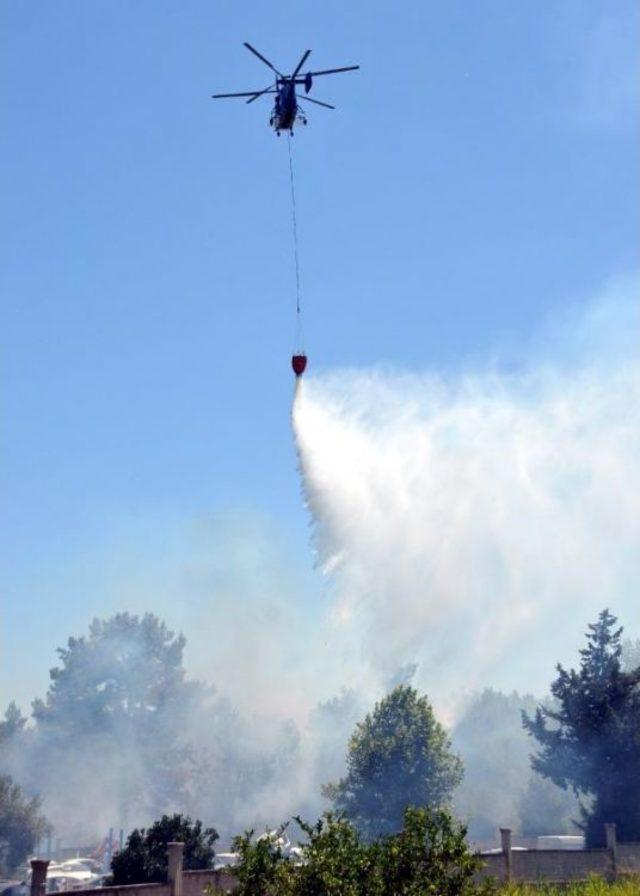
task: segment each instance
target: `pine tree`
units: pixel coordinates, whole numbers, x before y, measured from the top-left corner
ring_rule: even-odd
[[[539,744],[538,753],[532,757],[532,769],[563,788],[572,788],[577,795],[589,801],[582,807],[583,825],[588,846],[604,846],[604,823],[615,822],[620,840],[640,840],[640,668],[625,673],[621,664],[623,628],[617,628],[617,619],[605,609],[595,624],[589,626],[586,648],[580,651],[580,670],[565,670],[561,665],[557,666],[558,676],[551,686],[551,692],[557,702],[553,708],[540,706],[532,718],[523,712],[523,724]]]

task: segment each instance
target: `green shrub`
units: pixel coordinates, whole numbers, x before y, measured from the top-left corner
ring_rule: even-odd
[[[403,829],[400,833],[383,839],[377,844],[380,896],[422,896],[433,893],[439,896],[472,896],[476,894],[494,892],[494,886],[488,882],[478,886],[474,881],[474,875],[480,864],[478,858],[470,852],[466,840],[466,829],[445,810],[431,812],[425,809],[408,808],[405,812]]]
[[[232,870],[238,884],[234,892],[235,896],[276,896],[289,892],[287,886],[291,865],[289,860],[284,854],[279,840],[285,828],[281,828],[276,834],[267,833],[256,839],[253,830],[248,831],[243,835],[235,837],[233,841],[233,850],[239,855],[239,860]]]
[[[496,892],[491,883],[476,884],[473,878],[480,861],[467,848],[465,828],[445,810],[435,811],[407,808],[402,831],[369,842],[348,819],[328,813],[312,826],[296,818],[306,838],[300,845],[300,854],[295,861],[284,855],[277,838],[267,836],[255,840],[251,831],[233,841],[239,855],[239,862],[234,871],[239,886],[237,896],[426,896],[478,896]]]

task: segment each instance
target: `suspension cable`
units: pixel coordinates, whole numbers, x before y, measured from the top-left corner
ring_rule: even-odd
[[[294,177],[290,134],[287,133],[290,179],[292,207],[292,219],[296,284],[296,312],[299,323],[300,319],[300,283],[299,264],[298,241],[296,211],[295,191],[294,186]]]

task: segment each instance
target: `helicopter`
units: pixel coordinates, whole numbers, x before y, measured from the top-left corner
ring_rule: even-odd
[[[296,85],[304,85],[305,93],[310,93],[314,77],[360,69],[359,65],[349,66],[301,74],[301,70],[312,50],[306,50],[292,74],[284,75],[264,56],[248,43],[244,42],[245,47],[273,71],[276,77],[274,83],[261,90],[247,92],[215,94],[212,98],[248,97],[246,103],[251,103],[263,95],[275,94],[274,105],[268,123],[280,137],[280,131],[288,131],[293,134],[294,124],[299,121],[306,126],[307,118],[297,104],[300,100],[333,110],[336,106],[305,96],[297,96]]]

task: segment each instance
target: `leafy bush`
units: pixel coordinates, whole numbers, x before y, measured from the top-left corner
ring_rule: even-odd
[[[239,885],[234,892],[237,896],[274,896],[284,891],[290,866],[290,862],[283,852],[278,835],[266,834],[254,840],[254,830],[249,830],[244,835],[235,837],[233,841],[233,850],[239,855],[239,862],[232,870]]]
[[[234,871],[239,884],[237,896],[423,896],[428,893],[443,896],[473,896],[495,892],[492,883],[476,884],[473,878],[480,861],[469,852],[465,837],[467,832],[446,810],[406,809],[403,829],[398,833],[381,837],[371,843],[365,840],[356,827],[345,818],[327,814],[312,826],[296,818],[307,839],[300,844],[300,859],[295,861],[285,855],[275,838],[253,839],[251,831],[235,841],[234,846],[241,858]]]
[[[406,808],[403,830],[399,834],[382,839],[377,846],[379,896],[421,896],[432,893],[442,896],[473,896],[477,894],[494,892],[491,883],[478,884],[474,883],[474,875],[480,863],[477,857],[470,852],[466,839],[466,828],[454,819],[450,813],[444,810],[431,811],[424,809]]]
[[[307,836],[306,842],[300,844],[302,852],[301,861],[290,876],[292,886],[286,892],[288,896],[360,896],[378,893],[373,884],[377,877],[377,855],[374,847],[364,842],[357,830],[347,819],[328,813],[311,827],[300,819],[296,819]]]

